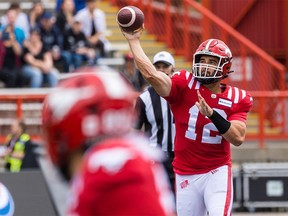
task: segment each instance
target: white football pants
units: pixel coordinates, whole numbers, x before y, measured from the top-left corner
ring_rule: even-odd
[[[202,174],[188,175],[175,175],[176,179],[176,194],[177,216],[204,216],[208,214],[210,216],[229,216],[231,215],[233,199],[233,180],[231,171],[231,167],[225,165],[211,171],[207,173]]]

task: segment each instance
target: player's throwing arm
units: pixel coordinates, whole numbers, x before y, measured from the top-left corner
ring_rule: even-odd
[[[171,79],[163,73],[158,73],[153,65],[150,60],[144,52],[139,41],[141,34],[144,29],[144,21],[145,17],[143,13],[139,8],[132,6],[127,6],[120,9],[117,15],[116,20],[124,36],[128,42],[134,57],[135,62],[138,68],[143,76],[153,87],[159,95],[163,97],[168,96],[171,88]]]

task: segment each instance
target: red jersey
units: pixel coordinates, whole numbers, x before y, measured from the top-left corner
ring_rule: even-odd
[[[74,179],[72,183],[71,194],[68,206],[68,215],[136,215],[171,215],[175,213],[174,202],[174,198],[169,187],[168,178],[160,161],[163,156],[161,151],[157,149],[149,147],[147,140],[142,138],[128,136],[130,137],[114,138],[105,140],[91,148],[86,155],[80,172]]]
[[[234,120],[238,120],[246,123],[247,115],[252,106],[252,97],[246,91],[227,85],[222,84],[224,91],[219,94],[214,94],[208,89],[194,78],[190,72],[183,70],[175,73],[172,77],[172,88],[169,96],[165,98],[169,103],[175,119],[176,132],[175,139],[175,158],[173,162],[174,169],[177,174],[199,174],[208,172],[223,165],[231,165],[231,158],[230,143],[222,137],[215,126],[210,119],[202,115],[195,104],[198,100],[197,91],[198,89],[208,105],[229,121]]]

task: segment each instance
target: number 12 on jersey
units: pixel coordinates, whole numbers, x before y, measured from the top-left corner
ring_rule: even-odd
[[[199,114],[202,115],[199,111],[198,107],[195,105],[189,109],[190,118],[189,116],[189,118],[188,127],[185,134],[185,137],[192,140],[196,140],[197,136],[201,136],[201,134],[197,133],[196,129],[197,121],[199,121],[199,117],[198,119]],[[211,131],[218,131],[214,124],[211,122],[204,125],[203,124],[203,128],[198,128],[198,132],[200,130],[204,131],[202,133],[201,143],[212,144],[221,144],[222,140],[223,137],[221,135],[211,136]],[[213,109],[218,112],[222,117],[227,118],[227,117],[226,113],[222,110],[215,108]]]

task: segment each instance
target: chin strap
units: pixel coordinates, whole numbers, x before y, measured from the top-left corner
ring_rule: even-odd
[[[199,78],[195,78],[200,82],[202,83],[200,84],[211,84],[219,81],[223,79],[221,78],[211,78],[207,79]]]
[[[221,78],[223,79],[227,78],[229,74],[235,72],[233,71],[229,71],[226,75]]]

